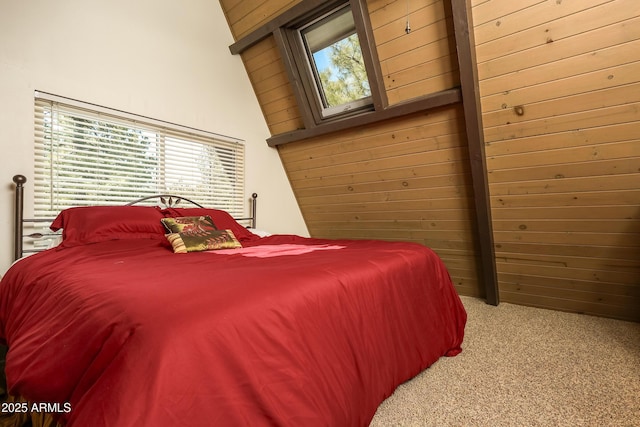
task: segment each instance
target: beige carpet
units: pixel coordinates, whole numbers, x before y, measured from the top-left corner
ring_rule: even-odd
[[[468,316],[462,354],[452,358],[443,358],[412,380],[402,385],[381,405],[370,426],[510,426],[609,426],[613,427],[640,426],[640,324],[533,308],[503,303],[496,307],[488,305],[478,298],[462,297]]]

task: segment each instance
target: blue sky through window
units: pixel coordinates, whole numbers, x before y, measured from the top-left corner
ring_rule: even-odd
[[[318,73],[322,73],[326,69],[331,67],[331,62],[329,56],[331,47],[327,47],[323,49],[314,53],[313,55],[316,66]]]

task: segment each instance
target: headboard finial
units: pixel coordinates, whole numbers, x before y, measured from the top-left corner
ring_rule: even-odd
[[[16,175],[14,176],[13,177],[13,181],[17,186],[21,186],[25,184],[27,182],[27,178],[23,175]]]

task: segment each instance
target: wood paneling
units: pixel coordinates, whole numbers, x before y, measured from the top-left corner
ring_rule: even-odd
[[[503,301],[640,321],[640,85],[640,4],[632,0],[568,2],[541,1],[522,4],[504,0],[495,0],[475,6],[476,35],[486,148],[500,292]]]
[[[640,321],[640,77],[640,3],[635,0],[592,0],[570,1],[542,0],[471,0],[493,227],[501,301]],[[428,114],[417,113],[277,147],[311,235],[315,236],[412,240],[430,246],[445,260],[460,294],[483,296],[477,253],[477,234],[463,113],[461,107],[445,107]],[[366,0],[388,101],[392,105],[460,85],[450,9],[443,0],[418,2]],[[241,54],[273,136],[300,129],[303,124],[274,38],[265,39]],[[254,30],[299,1],[220,0],[236,40]],[[408,12],[412,32],[405,33]]]
[[[303,124],[289,80],[277,46],[273,37],[268,37],[248,49],[241,54],[242,59],[255,92],[267,124],[272,135],[303,128]]]
[[[430,246],[444,258],[460,293],[482,297],[484,292],[478,276],[472,191],[468,166],[469,160],[461,108],[449,107],[426,113],[419,113],[279,146],[279,153],[311,235],[317,237],[370,238],[414,241]],[[459,83],[451,19],[442,0],[410,5],[411,33],[405,33],[407,8],[405,3],[371,0],[367,2],[378,54],[384,75],[386,94],[390,105],[456,87]],[[242,52],[242,58],[272,134],[276,135],[302,128],[303,124],[274,38],[270,37]],[[276,1],[267,8],[266,2],[222,0],[222,5],[236,39],[264,24],[264,17],[274,11],[293,6],[294,2]]]
[[[423,95],[433,93],[459,85],[458,65],[455,56],[455,45],[451,28],[451,16],[446,15],[444,1],[411,2],[407,10],[407,3],[372,0],[367,2],[370,15],[389,104],[393,105]],[[405,33],[408,11],[411,33]]]
[[[449,267],[453,279],[460,293],[479,296],[483,294],[479,287],[476,253],[474,246],[474,219],[472,193],[468,168],[468,157],[459,108],[446,108],[430,114],[418,114],[336,134],[284,145],[277,147],[311,234],[316,237],[335,238],[369,238],[412,241],[428,245],[438,253]]]
[[[240,39],[266,23],[286,10],[301,2],[301,0],[220,0],[221,5],[226,17],[235,40]]]

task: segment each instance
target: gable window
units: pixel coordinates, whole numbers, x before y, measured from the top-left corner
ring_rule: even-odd
[[[321,115],[324,118],[339,114],[371,105],[371,92],[362,52],[351,9],[349,4],[345,4],[321,16],[300,28],[298,31],[304,47],[307,61],[312,76]]]
[[[37,93],[35,104],[35,130],[34,217],[53,217],[62,209],[74,206],[125,204],[139,198],[156,194],[170,194],[182,196],[206,206],[223,209],[235,216],[242,216],[244,209],[244,144],[242,140],[184,127],[47,94]]]

